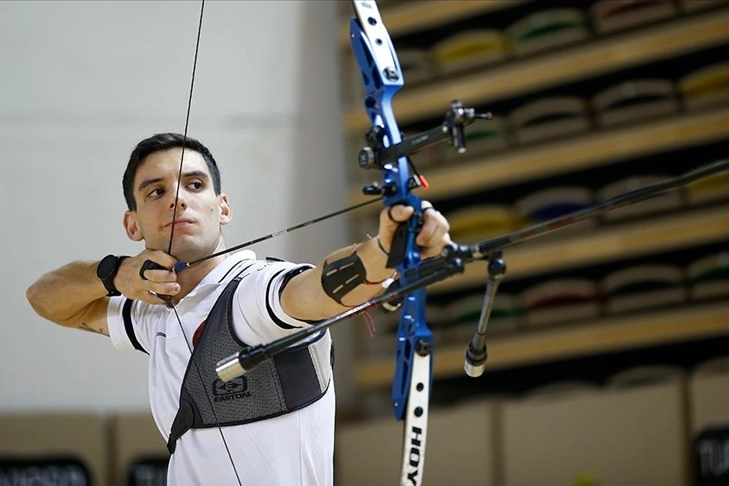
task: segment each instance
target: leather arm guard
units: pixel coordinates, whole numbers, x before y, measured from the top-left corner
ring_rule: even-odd
[[[325,262],[321,277],[321,281],[322,287],[325,293],[339,304],[344,305],[341,299],[359,285],[363,283],[369,283],[366,279],[366,270],[360,258],[354,250],[349,256],[330,262]]]

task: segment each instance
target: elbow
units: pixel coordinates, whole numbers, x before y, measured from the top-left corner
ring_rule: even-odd
[[[43,294],[37,281],[26,289],[26,298],[33,310],[40,316],[44,318],[49,319],[49,315],[48,310],[44,307],[43,302],[44,304]]]
[[[41,300],[37,282],[27,288],[25,294],[27,300],[35,312],[40,313],[40,304]]]
[[[32,308],[38,316],[55,323],[64,326],[70,325],[56,313],[49,305],[49,300],[41,285],[37,282],[26,289],[26,298]]]

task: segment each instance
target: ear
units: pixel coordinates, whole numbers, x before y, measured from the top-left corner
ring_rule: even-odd
[[[229,202],[227,195],[225,193],[221,193],[219,197],[220,219],[220,224],[223,225],[228,224],[232,219],[232,209]]]
[[[124,214],[123,221],[123,225],[127,234],[128,238],[134,241],[140,241],[144,238],[138,224],[136,216],[136,212],[127,210]]]

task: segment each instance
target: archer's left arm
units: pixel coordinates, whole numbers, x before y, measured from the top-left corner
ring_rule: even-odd
[[[330,254],[313,269],[294,277],[286,286],[281,296],[282,309],[290,316],[302,320],[319,320],[334,316],[353,306],[360,304],[382,293],[384,289],[381,283],[394,275],[393,269],[385,267],[394,234],[400,221],[406,221],[414,211],[411,207],[394,206],[390,212],[385,207],[380,214],[378,236],[360,243],[343,248]],[[422,259],[439,255],[443,247],[451,242],[448,223],[444,216],[432,208],[429,202],[423,201],[423,208],[430,208],[423,213],[423,226],[416,239]]]

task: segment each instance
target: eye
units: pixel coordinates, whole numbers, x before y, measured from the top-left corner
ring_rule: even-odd
[[[191,182],[187,185],[193,190],[194,190],[198,191],[203,189],[204,185],[202,181],[196,180]]]
[[[148,192],[147,197],[150,198],[158,197],[164,194],[164,189],[160,187],[157,187]]]

